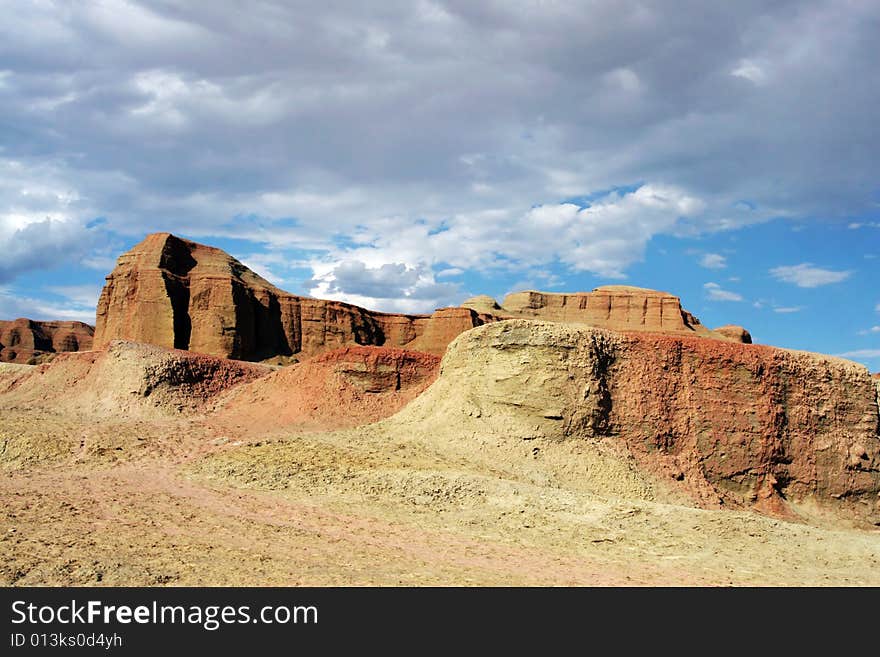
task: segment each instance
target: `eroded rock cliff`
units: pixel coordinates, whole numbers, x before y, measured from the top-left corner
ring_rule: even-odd
[[[92,349],[94,329],[87,324],[75,321],[36,321],[24,318],[11,321],[0,321],[0,362],[8,362],[24,364],[35,364],[45,361],[57,353],[82,351]]]
[[[403,348],[441,354],[453,337],[492,318],[467,308],[443,308],[430,315],[404,315],[373,312],[350,304],[297,296],[279,289],[221,250],[162,233],[150,234],[145,240],[120,257],[103,290],[97,308],[95,344],[98,349],[116,339],[142,342],[235,359],[262,360],[276,356],[312,355],[350,345],[371,345]]]
[[[405,424],[408,431],[447,425],[459,435],[497,436],[497,440],[531,440],[538,450],[542,440],[574,439],[609,442],[625,450],[641,467],[710,507],[721,505],[750,506],[776,513],[792,513],[789,503],[816,500],[825,505],[846,507],[874,523],[880,523],[880,421],[876,383],[864,367],[849,361],[816,354],[683,336],[667,336],[637,332],[619,333],[572,324],[511,320],[480,327],[461,336],[450,345],[436,383],[391,421]]]

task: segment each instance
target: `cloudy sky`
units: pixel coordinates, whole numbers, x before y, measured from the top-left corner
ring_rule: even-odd
[[[154,231],[165,230],[224,248],[286,290],[393,311],[428,311],[482,292],[499,297],[514,289],[587,290],[601,284],[624,283],[667,290],[707,324],[743,323],[760,342],[846,355],[880,371],[880,133],[876,126],[880,97],[880,4],[873,0],[714,3],[678,1],[426,0],[363,2],[100,1],[0,0],[0,317],[71,318],[93,322],[97,294],[117,255]]]

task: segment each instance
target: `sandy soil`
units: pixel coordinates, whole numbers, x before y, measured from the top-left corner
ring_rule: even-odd
[[[0,585],[608,585],[880,585],[880,531],[848,527],[805,506],[801,508],[811,524],[787,522],[749,512],[696,510],[606,445],[441,435],[394,421],[343,431],[309,434],[288,430],[260,437],[206,417],[127,419],[4,408],[0,415]]]

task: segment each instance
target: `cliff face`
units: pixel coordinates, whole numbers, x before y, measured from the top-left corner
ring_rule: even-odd
[[[36,321],[23,318],[10,321],[0,321],[0,362],[9,362],[25,364],[34,364],[46,360],[56,353],[88,350],[92,348],[94,329],[85,323],[73,321]]]
[[[349,345],[377,345],[441,353],[457,334],[493,319],[469,309],[457,308],[440,309],[432,315],[401,315],[373,312],[345,303],[301,297],[280,290],[219,249],[184,240],[167,233],[152,234],[119,259],[102,292],[97,309],[95,344],[98,349],[116,338],[243,360],[262,360],[275,356],[312,355]]]
[[[461,336],[450,345],[436,383],[395,418],[413,431],[412,424],[448,423],[459,434],[482,440],[534,440],[538,450],[542,440],[591,440],[623,449],[640,467],[707,506],[750,506],[776,513],[793,513],[788,502],[810,500],[833,506],[843,506],[874,523],[880,523],[880,421],[877,385],[865,368],[852,362],[816,354],[683,336],[611,332],[584,326],[513,320],[484,326]]]
[[[679,298],[667,293],[638,287],[611,285],[597,288],[591,292],[571,293],[549,293],[533,291],[518,292],[507,295],[500,306],[491,297],[481,296],[466,301],[463,306],[492,313],[502,318],[521,318],[583,324],[620,331],[640,331],[679,335],[693,335],[750,344],[752,338],[743,327],[728,326],[712,331],[703,326],[695,316],[683,309]]]

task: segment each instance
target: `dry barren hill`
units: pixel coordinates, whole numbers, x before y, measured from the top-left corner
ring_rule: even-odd
[[[435,380],[441,359],[433,354],[390,348],[356,346],[330,351],[303,362],[278,369],[265,377],[234,388],[217,400],[213,420],[238,427],[250,434],[275,433],[284,429],[305,430],[327,430],[368,424],[392,415],[424,391]]]
[[[6,368],[0,371],[0,391],[4,408],[24,411],[42,409],[63,413],[76,413],[88,417],[157,417],[201,409],[221,392],[237,384],[268,374],[272,368],[263,365],[230,360],[142,344],[116,341],[103,350],[60,354],[49,363],[32,367]]]
[[[341,303],[296,297],[271,286],[222,251],[158,233],[121,257],[102,294],[94,350],[59,354],[43,365],[0,364],[0,584],[224,585],[498,584],[880,584],[880,379],[852,361],[753,344],[741,326],[707,329],[670,294],[615,285],[580,294],[516,293],[500,303],[484,297],[425,316],[385,315]]]
[[[880,526],[880,443],[877,389],[865,367],[841,359],[768,347],[689,338],[619,333],[575,325],[513,320],[471,330],[451,344],[438,382],[389,422],[405,431],[445,436],[451,441],[474,440],[519,441],[604,443],[619,449],[639,467],[704,507],[750,507],[785,516],[797,516],[794,507],[804,502],[816,503]]]

